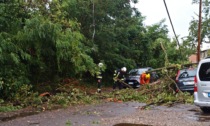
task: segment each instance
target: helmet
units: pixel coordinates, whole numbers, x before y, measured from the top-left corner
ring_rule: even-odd
[[[150,79],[150,74],[146,74],[145,78],[146,76],[146,79]]]
[[[98,66],[101,67],[103,66],[103,63],[99,63]]]
[[[122,71],[126,72],[127,71],[126,67],[122,67],[124,68],[121,68],[121,72]]]

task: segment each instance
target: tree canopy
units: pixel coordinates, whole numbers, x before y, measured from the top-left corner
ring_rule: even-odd
[[[175,39],[171,41],[167,34],[168,30],[164,20],[150,26],[145,26],[144,21],[145,17],[136,8],[131,5],[131,2],[135,4],[138,0],[61,0],[29,0],[25,1],[13,0],[8,1],[0,1],[0,8],[0,37],[0,98],[7,98],[12,99],[17,92],[17,89],[22,86],[30,84],[35,85],[44,82],[49,81],[53,82],[66,77],[90,79],[91,76],[93,79],[96,71],[96,66],[99,62],[103,62],[106,66],[105,74],[108,78],[112,78],[112,72],[116,69],[126,66],[129,70],[133,68],[150,66],[155,68],[164,66],[164,54],[160,44],[161,42],[165,47],[171,63],[178,63],[187,58],[181,58],[179,51],[176,47]],[[183,50],[187,50],[189,47],[182,45]],[[183,56],[190,52],[184,51]],[[209,33],[208,28],[205,33]]]

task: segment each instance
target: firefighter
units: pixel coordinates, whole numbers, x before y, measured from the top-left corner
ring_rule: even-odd
[[[148,84],[150,81],[150,74],[145,72],[143,72],[140,77],[140,83],[141,85]]]
[[[124,81],[125,79],[125,77],[127,69],[126,67],[121,67],[123,68],[114,71],[114,76],[113,74],[114,78],[113,76],[114,83],[113,86],[113,90],[115,90],[117,86],[118,86],[118,87],[120,91],[123,87],[123,85],[121,81]]]
[[[98,66],[98,71],[96,72],[97,86],[98,89],[97,90],[98,93],[101,93],[101,85],[102,75],[102,71],[103,63],[99,63]]]

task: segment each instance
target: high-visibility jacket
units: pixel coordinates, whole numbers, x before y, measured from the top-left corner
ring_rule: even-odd
[[[150,81],[150,74],[148,73],[142,73],[140,77],[140,84],[148,84]]]
[[[117,79],[124,80],[125,78],[126,72],[122,72],[119,68],[118,70],[115,70],[113,76],[114,81],[117,81]]]
[[[142,73],[140,77],[140,84],[143,84],[141,85],[145,84],[145,81],[146,73]]]

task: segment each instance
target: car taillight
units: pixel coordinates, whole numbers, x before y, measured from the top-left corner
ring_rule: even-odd
[[[194,92],[197,92],[197,77],[195,75],[194,80]]]
[[[178,70],[175,81],[178,82],[178,77],[180,73],[180,70]]]

